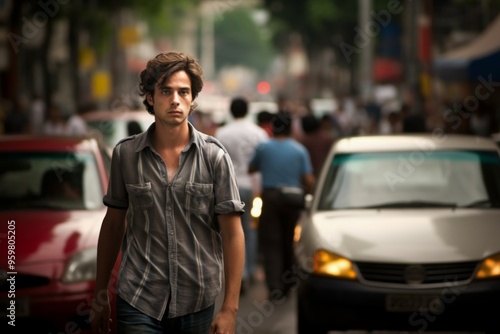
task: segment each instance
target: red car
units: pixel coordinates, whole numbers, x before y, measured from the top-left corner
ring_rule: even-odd
[[[89,317],[95,284],[97,243],[100,228],[106,209],[102,202],[102,197],[107,188],[110,159],[107,149],[100,147],[95,139],[65,137],[0,136],[0,254],[0,310],[3,332],[7,329],[30,333],[90,333]]]

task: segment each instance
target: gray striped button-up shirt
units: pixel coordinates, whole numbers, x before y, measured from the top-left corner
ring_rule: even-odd
[[[243,212],[244,206],[240,199],[232,162],[225,148],[214,138],[198,131],[190,124],[190,142],[181,153],[178,172],[168,183],[166,165],[151,143],[155,127],[154,123],[146,132],[123,140],[113,150],[111,173],[108,191],[103,200],[106,205],[127,210],[127,226],[122,246],[122,257],[118,280],[118,294],[126,301],[147,315],[160,320],[168,310],[167,317],[175,317],[199,311],[213,304],[221,290],[223,266],[221,237],[216,215]]]

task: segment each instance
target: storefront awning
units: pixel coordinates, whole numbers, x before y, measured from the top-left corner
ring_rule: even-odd
[[[449,51],[436,58],[433,63],[433,67],[434,75],[441,79],[451,81],[459,80],[464,81],[477,81],[480,77],[487,78],[491,77],[494,80],[500,80],[500,14],[496,19],[476,38],[468,44]]]

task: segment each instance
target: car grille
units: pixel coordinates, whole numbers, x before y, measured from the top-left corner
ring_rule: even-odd
[[[364,280],[371,282],[394,284],[442,284],[448,282],[466,281],[471,279],[479,262],[473,262],[446,263],[428,264],[394,264],[380,263],[358,262],[356,264],[360,274]]]
[[[35,287],[42,286],[49,284],[50,280],[48,278],[40,276],[28,275],[17,274],[15,277],[15,286],[16,290]],[[10,287],[9,281],[5,280],[0,281],[0,291],[9,291]]]

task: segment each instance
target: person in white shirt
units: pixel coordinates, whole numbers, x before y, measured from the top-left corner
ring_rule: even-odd
[[[80,115],[75,113],[71,115],[67,121],[66,126],[65,132],[67,135],[71,135],[82,136],[87,134],[88,130],[86,123]]]
[[[234,167],[239,188],[241,200],[245,203],[245,213],[241,216],[245,238],[245,247],[246,255],[242,286],[242,292],[244,292],[244,288],[255,279],[258,252],[257,249],[257,232],[255,228],[251,226],[251,219],[250,212],[253,197],[259,193],[259,175],[249,175],[248,170],[249,162],[258,144],[269,139],[266,131],[247,118],[248,110],[248,101],[244,98],[240,97],[236,97],[232,99],[230,106],[230,111],[234,119],[216,130],[215,136],[224,146],[227,150],[232,160]]]
[[[51,105],[48,111],[48,117],[43,126],[42,131],[43,135],[64,135],[65,130],[66,126],[66,121],[63,116],[60,109],[57,105]]]
[[[72,114],[68,117],[65,117],[57,105],[52,105],[49,111],[49,116],[43,127],[43,134],[48,135],[55,135],[78,136],[83,136],[87,134],[88,130],[86,123],[80,115],[76,113]]]
[[[32,133],[36,134],[40,134],[43,132],[43,128],[45,115],[45,103],[41,97],[37,95],[35,95],[31,104],[30,116],[31,120],[31,129]]]

